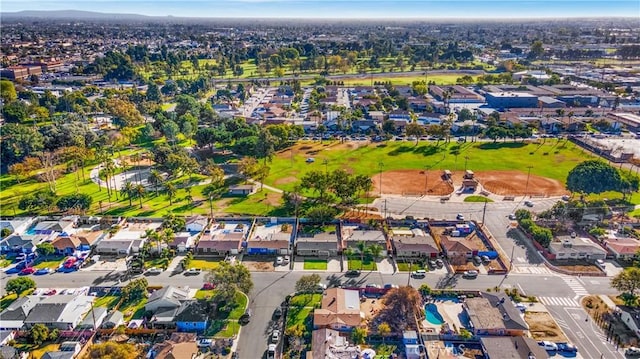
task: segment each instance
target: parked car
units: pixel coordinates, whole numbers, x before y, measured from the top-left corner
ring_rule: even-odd
[[[522,304],[523,303],[519,303],[514,306],[520,311],[520,312],[525,313],[527,308],[526,305]]]
[[[251,309],[247,309],[243,315],[239,318],[239,322],[242,324],[248,324],[252,316],[252,311]]]
[[[282,315],[283,314],[282,309],[281,307],[277,307],[274,311],[274,314],[273,314],[275,318],[280,318]]]
[[[463,278],[467,278],[472,279],[477,277],[479,273],[475,270],[468,270],[463,273]]]
[[[283,265],[284,263],[284,258],[279,256],[279,257],[276,258],[276,265]]]
[[[327,289],[327,285],[323,283],[318,283],[317,285],[317,289],[320,293],[321,292]]]
[[[204,282],[202,288],[204,290],[211,290],[215,289],[216,285],[212,283],[206,282]]]
[[[32,274],[36,272],[36,269],[32,267],[26,267],[20,271],[20,275],[28,275]]]
[[[441,268],[442,267],[444,266],[444,261],[441,259],[436,259],[436,265]]]
[[[368,284],[367,283],[366,288],[373,288],[380,289],[380,286],[376,284]]]
[[[384,289],[388,289],[399,288],[399,286],[395,284],[385,284],[384,287]]]
[[[202,338],[197,341],[197,346],[200,348],[206,348],[211,347],[213,342],[211,339],[206,338]]]
[[[150,275],[154,275],[162,273],[162,269],[156,267],[152,267],[148,269],[147,269],[146,273]]]
[[[6,273],[4,274],[15,274],[20,272],[22,270],[17,266],[13,266],[15,267],[10,268],[4,272]]]
[[[530,201],[526,201],[525,200],[524,205],[528,207],[533,207],[534,205],[534,203]]]
[[[435,260],[429,260],[429,262],[428,262],[430,267],[435,268],[437,267],[437,264]]]
[[[426,271],[424,270],[417,270],[412,272],[411,276],[415,278],[424,278],[426,275]]]
[[[360,276],[360,271],[358,270],[348,270],[345,274],[345,276],[350,277],[355,277]]]
[[[640,357],[640,348],[634,347],[630,347],[626,349],[624,353],[626,357],[628,357],[635,358]]]
[[[490,262],[490,258],[488,256],[484,255],[483,255],[479,257],[482,259],[480,260],[484,263],[486,263]]]
[[[197,268],[191,268],[184,272],[184,275],[199,275],[201,273],[201,269]]]
[[[462,221],[466,220],[465,219],[464,215],[463,215],[459,213],[458,215],[457,213],[456,219]]]
[[[55,295],[57,292],[57,290],[55,289],[50,289],[50,290],[44,293],[44,295],[51,296],[51,295]]]
[[[278,330],[274,330],[272,333],[271,337],[271,341],[274,343],[278,343],[278,342],[280,338],[280,331]]]
[[[545,350],[550,351],[557,351],[558,347],[555,343],[548,341],[542,341],[538,342],[538,345],[544,348]]]
[[[284,263],[284,264],[288,264],[290,261],[290,256],[287,255],[283,257]]]
[[[277,345],[275,344],[269,344],[267,350],[267,359],[275,359],[275,355],[277,347]]]
[[[511,220],[516,220],[517,218],[515,214],[513,213],[512,213],[508,215],[508,218]]]
[[[473,261],[476,266],[479,266],[482,262],[482,261],[481,257],[476,255],[477,256],[473,256]]]
[[[570,353],[574,353],[578,352],[578,350],[576,346],[572,344],[563,342],[559,343],[555,343],[557,346],[557,350],[561,352]]]
[[[34,275],[45,275],[51,273],[51,270],[48,268],[43,268],[35,271]]]

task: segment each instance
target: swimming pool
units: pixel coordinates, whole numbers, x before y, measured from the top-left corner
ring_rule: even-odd
[[[436,325],[440,325],[444,324],[444,322],[443,318],[439,312],[438,313],[437,305],[433,303],[429,303],[425,305],[425,316],[427,321],[432,324]]]

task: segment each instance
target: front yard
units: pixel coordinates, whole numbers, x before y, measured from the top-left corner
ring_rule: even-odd
[[[353,259],[348,259],[348,269],[351,270],[358,270],[373,271],[377,269],[376,262],[372,260],[368,260],[366,257],[363,261],[359,259],[351,258]]]
[[[144,307],[147,302],[147,298],[143,298],[134,302],[124,303],[117,309],[124,314],[124,319],[127,321],[133,319],[141,319],[144,315],[145,311]],[[94,303],[94,307],[98,307],[103,306],[110,310],[114,308],[120,301],[121,297],[119,296],[107,295],[109,296],[98,297]]]
[[[218,268],[220,264],[219,260],[194,259],[189,260],[189,267],[192,268],[198,268],[204,271],[208,270],[212,270]]]
[[[396,263],[398,271],[403,272],[408,272],[420,269],[424,269],[428,271],[428,267],[423,268],[420,264],[416,263],[412,263],[397,261]]]
[[[236,293],[233,307],[228,311],[217,311],[215,314],[215,319],[211,322],[204,335],[210,337],[227,338],[233,337],[238,334],[240,327],[238,321],[245,312],[248,303],[247,298],[243,293],[237,292]],[[200,290],[203,294],[212,296],[214,294],[215,290],[208,291]]]
[[[65,258],[66,257],[52,257],[50,258],[43,259],[33,266],[33,267],[37,269],[41,269],[45,268],[56,269],[61,265]]]
[[[323,259],[305,259],[304,262],[304,270],[327,270],[327,261]]]

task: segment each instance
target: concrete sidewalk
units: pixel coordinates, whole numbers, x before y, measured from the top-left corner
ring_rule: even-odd
[[[386,257],[376,262],[377,267],[377,271],[382,274],[392,274],[395,272],[395,268],[393,264],[389,258],[387,257]]]

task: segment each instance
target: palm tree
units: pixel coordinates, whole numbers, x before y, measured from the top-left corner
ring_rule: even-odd
[[[366,253],[368,248],[367,247],[366,242],[362,241],[359,241],[356,246],[357,246],[361,258],[361,262],[364,262],[364,258],[365,254]]]
[[[374,259],[380,257],[384,249],[381,245],[377,244],[373,244],[368,247],[368,250],[371,255]]]
[[[149,242],[155,242],[157,246],[158,254],[160,251],[160,247],[159,249],[160,241],[160,237],[159,233],[154,230],[150,229],[146,229],[148,230],[145,230],[145,235],[144,233],[143,238],[147,238]]]
[[[130,156],[131,161],[135,164],[137,172],[136,170],[136,174],[137,180],[140,184],[141,180],[140,169],[138,165],[138,164],[141,159],[141,155],[139,153],[135,153]]]
[[[134,193],[136,197],[138,197],[140,205],[140,208],[142,208],[142,199],[144,196],[146,192],[145,188],[142,184],[138,183],[133,189],[133,193]]]
[[[149,183],[153,184],[154,186],[156,197],[158,196],[158,186],[162,181],[162,177],[160,173],[160,172],[155,169],[152,169],[147,179]]]
[[[161,242],[167,245],[172,242],[175,236],[175,234],[173,230],[169,228],[165,228],[160,234],[160,238]]]
[[[202,194],[208,198],[210,206],[210,217],[213,218],[213,200],[219,198],[222,194],[224,186],[223,180],[222,182],[218,181],[219,182],[212,182],[203,189]]]
[[[176,195],[177,191],[177,190],[176,186],[172,183],[168,183],[165,185],[165,189],[167,196],[168,196],[170,201],[170,205],[172,205],[172,200],[175,195]]]
[[[122,192],[127,195],[129,201],[129,205],[131,208],[132,204],[132,196],[134,193],[134,188],[133,184],[129,181],[127,181],[123,187],[121,189]]]

